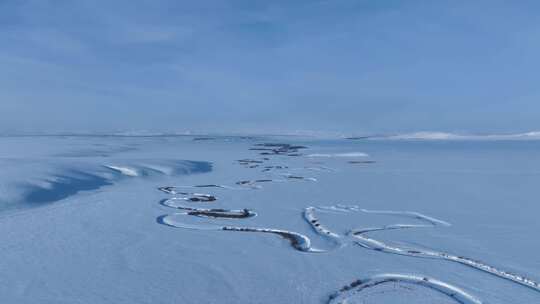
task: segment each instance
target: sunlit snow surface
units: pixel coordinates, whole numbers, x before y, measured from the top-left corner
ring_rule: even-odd
[[[454,140],[450,141],[341,139],[329,140],[295,137],[171,136],[28,136],[24,137],[0,137],[0,303],[404,303],[540,303],[539,215],[540,141],[474,140]]]

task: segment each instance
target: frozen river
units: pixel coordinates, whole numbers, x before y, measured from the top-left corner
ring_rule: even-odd
[[[0,138],[0,303],[153,303],[502,303],[540,303],[540,242],[537,237],[540,230],[540,141],[478,140],[432,140],[317,139],[306,137],[164,136],[30,136]]]

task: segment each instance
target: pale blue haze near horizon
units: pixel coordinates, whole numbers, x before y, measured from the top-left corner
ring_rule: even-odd
[[[304,130],[358,133],[432,131],[487,132],[521,132],[539,129],[540,97],[537,76],[540,65],[540,21],[538,14],[540,3],[532,1],[157,1],[24,1],[0,0],[0,133],[51,132],[183,131],[206,132],[286,132]]]

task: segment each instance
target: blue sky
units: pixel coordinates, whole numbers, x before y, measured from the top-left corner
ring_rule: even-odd
[[[290,132],[302,130],[362,133],[381,132],[406,132],[424,130],[478,132],[516,132],[540,129],[540,87],[537,82],[540,66],[540,5],[535,1],[357,1],[344,0],[312,1],[221,1],[125,0],[107,1],[39,0],[31,1],[0,0],[0,132],[111,132],[131,130],[217,132]]]

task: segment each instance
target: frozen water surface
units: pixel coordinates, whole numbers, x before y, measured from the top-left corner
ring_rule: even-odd
[[[0,137],[0,274],[0,303],[373,303],[540,303],[539,214],[540,140],[513,141],[497,138],[487,140],[438,138],[434,140],[337,139],[329,140],[299,137],[166,136],[31,136],[23,137]]]

